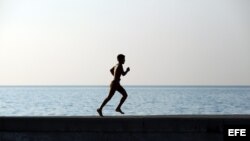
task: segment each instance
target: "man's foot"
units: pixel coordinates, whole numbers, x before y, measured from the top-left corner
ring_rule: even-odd
[[[122,114],[124,114],[124,112],[120,109],[116,109],[116,112],[118,112]]]
[[[103,117],[102,110],[101,109],[97,109],[97,111],[99,115],[99,116]]]

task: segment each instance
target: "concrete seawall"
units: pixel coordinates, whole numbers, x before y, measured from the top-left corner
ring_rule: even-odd
[[[108,117],[103,118],[94,116],[92,117],[0,117],[0,141],[84,141],[133,141],[162,141],[166,140],[171,141],[211,141],[222,141],[223,137],[224,127],[228,125],[250,125],[250,115],[208,115],[181,115],[179,116],[130,116]]]

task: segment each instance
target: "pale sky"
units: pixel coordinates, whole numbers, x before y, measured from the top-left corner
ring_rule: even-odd
[[[131,70],[126,77],[123,77],[121,83],[125,85],[250,85],[250,0],[245,0],[0,0],[0,85],[108,85],[112,79],[109,69],[117,63],[116,56],[120,53],[126,54],[126,61],[124,65],[124,69],[129,66]]]

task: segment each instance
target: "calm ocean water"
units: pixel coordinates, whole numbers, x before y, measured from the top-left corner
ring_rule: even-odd
[[[250,86],[240,87],[185,87],[155,86],[127,86],[125,88],[128,94],[128,98],[125,102],[122,108],[126,115],[154,115],[199,114],[250,114]],[[88,116],[97,115],[96,110],[100,105],[108,93],[110,87],[100,86],[96,87],[92,86],[88,87],[87,86],[77,87],[70,87],[0,87],[0,116]],[[114,111],[121,97],[121,96],[117,91],[111,101],[104,107],[103,112],[104,115],[121,115]]]

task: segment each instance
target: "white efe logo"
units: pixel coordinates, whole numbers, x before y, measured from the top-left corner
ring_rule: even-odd
[[[228,129],[228,136],[246,136],[246,129]]]

